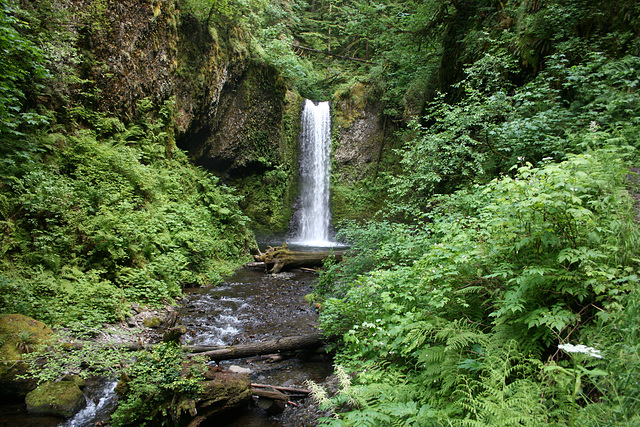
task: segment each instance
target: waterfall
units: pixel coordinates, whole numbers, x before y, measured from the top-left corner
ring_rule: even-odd
[[[325,246],[330,245],[330,224],[331,218],[329,202],[330,198],[330,150],[331,146],[330,135],[331,127],[329,102],[317,102],[306,99],[301,117],[300,152],[299,170],[301,183],[300,209],[297,215],[297,232],[294,238],[295,243],[314,246]]]

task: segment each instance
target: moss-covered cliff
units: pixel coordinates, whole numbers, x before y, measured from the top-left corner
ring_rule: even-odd
[[[347,90],[336,94],[332,102],[332,149],[333,157],[332,166],[331,199],[332,216],[335,223],[345,219],[362,219],[371,218],[382,206],[386,196],[385,173],[392,170],[395,161],[393,149],[396,143],[393,133],[393,126],[383,113],[382,104],[371,95],[371,88],[361,83],[356,83]]]
[[[54,0],[50,9],[71,22],[60,31],[73,47],[57,46],[63,51],[69,51],[69,59],[61,59],[59,66],[70,65],[79,70],[79,80],[57,95],[57,108],[68,122],[95,125],[95,113],[118,117],[123,123],[132,123],[148,113],[157,114],[168,99],[174,100],[168,149],[174,144],[187,151],[192,161],[219,176],[243,196],[242,209],[252,220],[251,228],[260,233],[282,233],[287,231],[297,190],[297,162],[301,104],[302,100],[293,87],[297,83],[283,78],[276,65],[264,63],[270,55],[254,53],[255,36],[236,20],[220,15],[206,22],[185,5],[190,3],[173,0],[113,0],[73,1],[68,11],[60,2]],[[335,219],[367,217],[376,210],[381,199],[375,190],[381,176],[379,162],[388,154],[390,126],[382,117],[382,104],[374,99],[368,86],[358,83],[333,98],[334,124],[333,210]],[[109,133],[109,126],[101,123],[100,127]]]

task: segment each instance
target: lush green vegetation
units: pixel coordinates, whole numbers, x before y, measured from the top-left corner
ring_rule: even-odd
[[[238,208],[239,197],[210,174],[192,166],[184,153],[174,147],[174,100],[155,106],[145,99],[138,104],[138,116],[126,125],[116,118],[97,112],[77,100],[62,111],[35,106],[34,100],[48,95],[51,85],[60,84],[47,70],[59,65],[55,54],[39,47],[35,40],[52,41],[56,34],[30,32],[38,19],[10,2],[2,2],[0,16],[3,72],[0,84],[2,107],[2,141],[0,169],[0,197],[2,233],[0,275],[0,312],[26,314],[53,325],[77,322],[93,325],[119,320],[127,303],[136,302],[152,305],[165,303],[180,295],[184,286],[217,283],[243,261],[252,242],[246,218]]]
[[[368,60],[367,65],[327,58],[336,96],[346,96],[355,80],[366,84],[369,98],[383,103],[386,117],[408,123],[398,134],[394,152],[400,166],[381,170],[376,191],[388,201],[375,221],[342,223],[340,236],[351,245],[350,256],[340,263],[330,263],[323,271],[315,294],[322,303],[321,324],[328,336],[336,337],[337,361],[350,376],[342,374],[340,394],[330,399],[315,390],[324,404],[338,415],[323,422],[328,425],[637,425],[638,419],[637,383],[639,369],[637,327],[639,233],[634,205],[637,182],[628,172],[637,162],[640,105],[637,87],[640,75],[637,5],[631,1],[605,5],[586,2],[471,1],[397,2],[314,2],[301,22],[316,30],[302,33],[299,39],[317,49]]]
[[[80,348],[70,349],[60,340],[48,340],[44,346],[38,346],[23,355],[31,370],[30,376],[36,378],[39,383],[56,381],[62,378],[87,378],[97,372],[120,380],[116,390],[120,397],[118,406],[109,421],[115,426],[140,425],[165,425],[170,422],[178,426],[181,418],[189,411],[194,409],[199,393],[205,392],[205,374],[209,368],[204,358],[190,357],[183,353],[180,347],[174,343],[161,343],[148,350],[141,350],[134,352],[123,352],[116,344],[87,342]],[[58,334],[56,338],[71,339],[80,337],[89,338],[100,330],[84,327],[69,334]]]
[[[371,222],[343,222],[340,235],[351,245],[350,255],[341,263],[328,263],[316,291],[324,331],[335,340],[341,393],[322,402],[337,415],[323,422],[329,425],[635,425],[639,423],[638,255],[640,246],[636,207],[637,175],[628,173],[638,162],[640,102],[640,10],[637,2],[442,0],[423,2],[325,0],[268,2],[183,0],[179,7],[207,26],[214,40],[237,44],[242,30],[250,40],[232,50],[277,68],[289,87],[306,97],[376,103],[394,138],[386,142],[373,175],[360,182],[336,182],[343,217],[359,217],[366,207],[383,206]],[[77,51],[67,45],[68,62],[59,59],[63,28],[36,31],[34,12],[21,11],[16,2],[3,1],[0,13],[0,89],[2,260],[0,267],[0,311],[24,313],[57,325],[81,321],[89,325],[116,320],[125,302],[159,304],[180,294],[182,286],[217,282],[241,260],[250,239],[237,195],[209,174],[190,165],[183,153],[174,146],[174,102],[155,105],[143,100],[126,123],[92,108],[100,94],[89,90],[70,98],[59,86],[91,88],[75,74]],[[182,359],[168,346],[140,357],[140,370],[131,370],[133,392],[120,413],[122,423],[142,417],[176,387],[188,394],[195,392],[195,383],[179,379],[174,368]],[[258,184],[282,189],[289,172],[272,163]],[[66,108],[45,107],[55,88]],[[279,195],[265,192],[265,205]],[[136,399],[150,390],[151,401]]]
[[[348,413],[343,420],[347,425],[401,423],[408,425],[438,423],[507,425],[561,423],[586,422],[613,417],[618,421],[636,422],[636,405],[622,404],[638,393],[618,378],[637,372],[639,361],[632,342],[621,345],[618,334],[610,335],[612,330],[631,328],[638,320],[624,308],[637,299],[637,250],[640,243],[631,198],[627,193],[625,153],[618,148],[602,148],[538,168],[524,164],[514,174],[471,189],[435,199],[429,221],[412,227],[372,224],[367,228],[351,225],[344,231],[354,245],[352,262],[334,265],[325,271],[319,290],[335,296],[325,299],[321,320],[326,333],[343,337],[339,363],[357,372],[357,385],[348,391],[358,411]],[[560,343],[583,343],[603,351],[605,359],[575,361],[557,349]],[[581,403],[594,403],[574,412],[574,392]],[[576,375],[581,377],[581,386],[571,387]],[[623,359],[629,370],[618,371]]]

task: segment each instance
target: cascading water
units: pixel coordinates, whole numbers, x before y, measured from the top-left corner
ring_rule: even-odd
[[[108,418],[110,414],[114,411],[117,404],[117,396],[114,390],[119,382],[102,378],[89,389],[85,389],[85,396],[87,400],[86,407],[69,419],[57,427],[79,427],[97,425],[102,421]]]
[[[329,202],[330,192],[330,135],[331,127],[329,102],[319,102],[306,100],[302,114],[300,141],[301,147],[299,168],[301,181],[300,209],[297,215],[298,230],[293,240],[294,243],[312,246],[327,246],[333,244],[330,240],[330,224],[331,218]]]

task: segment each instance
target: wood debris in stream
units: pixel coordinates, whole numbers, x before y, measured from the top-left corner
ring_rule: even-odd
[[[293,251],[289,249],[286,243],[279,247],[270,247],[263,253],[254,256],[256,262],[248,263],[247,267],[264,267],[267,272],[274,274],[278,273],[284,269],[317,267],[321,266],[328,257],[332,256],[338,261],[342,260],[343,251],[315,251],[311,252]]]
[[[308,390],[295,388],[283,387],[261,384],[251,384],[252,395],[257,399],[257,406],[271,414],[277,414],[282,412],[286,407],[286,405],[299,406],[291,399],[299,399],[308,397],[312,393]]]

